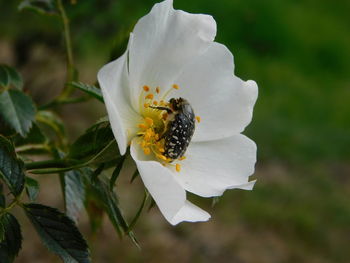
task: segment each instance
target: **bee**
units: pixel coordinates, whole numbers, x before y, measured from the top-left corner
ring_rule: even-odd
[[[193,109],[190,104],[186,99],[180,97],[176,99],[172,97],[169,101],[169,107],[152,107],[159,110],[163,110],[167,111],[168,115],[168,122],[164,132],[160,139],[164,139],[164,156],[172,160],[176,160],[184,155],[191,140],[195,130],[195,115]]]

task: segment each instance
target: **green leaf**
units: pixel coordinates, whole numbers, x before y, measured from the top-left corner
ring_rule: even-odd
[[[39,183],[34,179],[30,177],[26,176],[25,178],[26,192],[31,202],[35,201],[39,192]]]
[[[9,152],[15,152],[15,149],[11,141],[9,140],[5,137],[0,134],[0,144],[1,146],[6,148]]]
[[[18,90],[8,90],[0,93],[0,113],[6,122],[22,136],[24,137],[30,129],[33,121],[35,117],[35,107],[33,102],[31,98],[22,92]]]
[[[109,125],[108,126],[97,124],[89,129],[72,144],[70,151],[67,157],[69,159],[83,160],[87,161],[90,160],[99,154],[99,160],[103,160],[104,162],[109,161],[116,158],[120,155],[115,143],[114,135]]]
[[[14,87],[18,89],[22,89],[23,85],[23,81],[21,75],[13,68],[6,65],[0,65],[0,87],[7,87],[12,85]]]
[[[139,175],[139,173],[137,169],[136,169],[132,176],[130,180],[130,183],[134,183],[133,182]]]
[[[28,217],[33,224],[46,247],[53,252],[59,255],[65,263],[86,263],[90,262],[89,250],[86,242],[73,221],[67,216],[56,209],[44,205],[31,203],[23,206]]]
[[[102,102],[104,102],[101,90],[97,88],[93,85],[85,84],[81,82],[71,82],[67,84],[75,88],[77,88],[86,93],[92,96]]]
[[[112,174],[110,181],[110,189],[113,189],[115,183],[119,175],[124,163],[126,157],[126,153],[125,155],[119,158],[117,162],[117,165]]]
[[[65,205],[66,214],[76,222],[77,222],[79,215],[81,211],[84,206],[85,194],[85,186],[82,178],[82,174],[77,170],[67,172],[62,176],[63,186]]]
[[[54,113],[50,111],[41,110],[37,112],[36,117],[37,122],[41,123],[47,126],[59,136],[62,140],[65,134],[65,130],[64,125],[62,121],[59,116],[58,116]]]
[[[57,14],[57,9],[54,0],[23,0],[18,7],[19,10],[27,9],[32,10],[41,14],[52,15]]]
[[[108,180],[106,177],[102,176],[98,177],[96,180],[92,181],[91,178],[92,171],[88,168],[84,170],[87,175],[86,177],[87,183],[91,186],[91,190],[95,192],[95,196],[98,198],[99,202],[104,208],[111,222],[119,235],[127,234],[131,239],[134,243],[134,244],[138,246],[138,243],[132,231],[130,231],[129,226],[124,217],[118,205],[117,198],[115,192],[110,190]]]
[[[105,164],[103,163],[101,163],[93,172],[91,176],[91,180],[93,181],[97,180],[98,177],[102,172],[105,167]]]
[[[24,138],[20,136],[16,136],[14,139],[14,144],[17,146],[28,144],[43,144],[48,142],[48,140],[42,132],[38,125],[35,123],[33,123],[32,127],[26,137],[27,138]]]
[[[134,217],[129,226],[129,231],[133,229],[133,228],[137,222],[146,203],[149,197],[149,194],[146,190],[144,196],[144,197],[140,206]]]
[[[3,242],[3,241],[5,237],[5,229],[3,224],[1,220],[1,216],[0,219],[0,243]]]
[[[50,152],[51,149],[49,145],[49,141],[47,137],[44,135],[42,131],[36,123],[33,123],[33,125],[26,137],[24,138],[17,134],[14,138],[14,143],[16,146],[16,152],[18,153],[33,154],[33,155],[37,154],[41,154]]]
[[[0,208],[5,208],[6,204],[6,199],[3,192],[3,185],[1,181],[0,182]]]
[[[103,207],[96,196],[95,197],[94,191],[91,191],[91,187],[90,186],[86,186],[86,198],[84,204],[89,217],[91,232],[96,233],[98,229],[100,229],[102,225],[103,221],[103,217],[105,213],[103,209],[101,208]]]
[[[7,148],[2,145],[0,145],[0,176],[6,183],[13,194],[17,196],[21,193],[24,187],[24,180],[25,176],[24,171],[24,165],[22,161],[16,158],[16,156],[14,152],[9,152]]]
[[[12,215],[8,213],[5,213],[0,219],[1,222],[3,226],[4,232],[4,238],[0,244],[0,257],[1,263],[8,263],[13,262],[14,258],[18,255],[19,250],[21,249],[22,237],[20,226],[16,218]]]

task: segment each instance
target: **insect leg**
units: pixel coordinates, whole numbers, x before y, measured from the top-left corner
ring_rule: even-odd
[[[170,108],[164,107],[159,107],[149,106],[150,108],[159,110],[163,110],[167,111],[168,114],[174,113],[173,112]]]

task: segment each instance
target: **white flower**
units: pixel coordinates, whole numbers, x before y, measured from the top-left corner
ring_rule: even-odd
[[[225,46],[214,41],[216,30],[216,23],[210,15],[190,14],[180,10],[173,10],[172,0],[167,0],[154,6],[150,13],[139,20],[131,34],[127,50],[120,58],[106,65],[99,71],[98,76],[109,118],[121,154],[125,154],[128,146],[144,183],[166,219],[173,225],[183,221],[206,221],[211,217],[208,213],[186,200],[186,191],[205,197],[220,196],[227,189],[237,188],[251,190],[255,182],[249,182],[249,176],[253,173],[256,160],[256,144],[241,133],[251,120],[253,107],[257,97],[257,84],[253,81],[244,81],[233,75],[234,66],[232,54]],[[164,141],[161,137],[166,129],[170,117],[166,115],[166,111],[154,108],[158,106],[169,107],[169,99],[180,97],[188,100],[196,115],[201,117],[200,124],[198,116],[194,135],[185,154],[186,159],[182,158],[172,160],[164,154]]]

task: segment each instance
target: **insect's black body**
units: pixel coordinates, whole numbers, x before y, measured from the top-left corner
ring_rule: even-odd
[[[195,115],[191,106],[188,101],[182,98],[175,99],[173,98],[169,101],[171,109],[170,119],[167,125],[166,131],[163,136],[165,141],[164,146],[164,156],[173,160],[177,159],[183,156],[192,138],[195,128]]]

